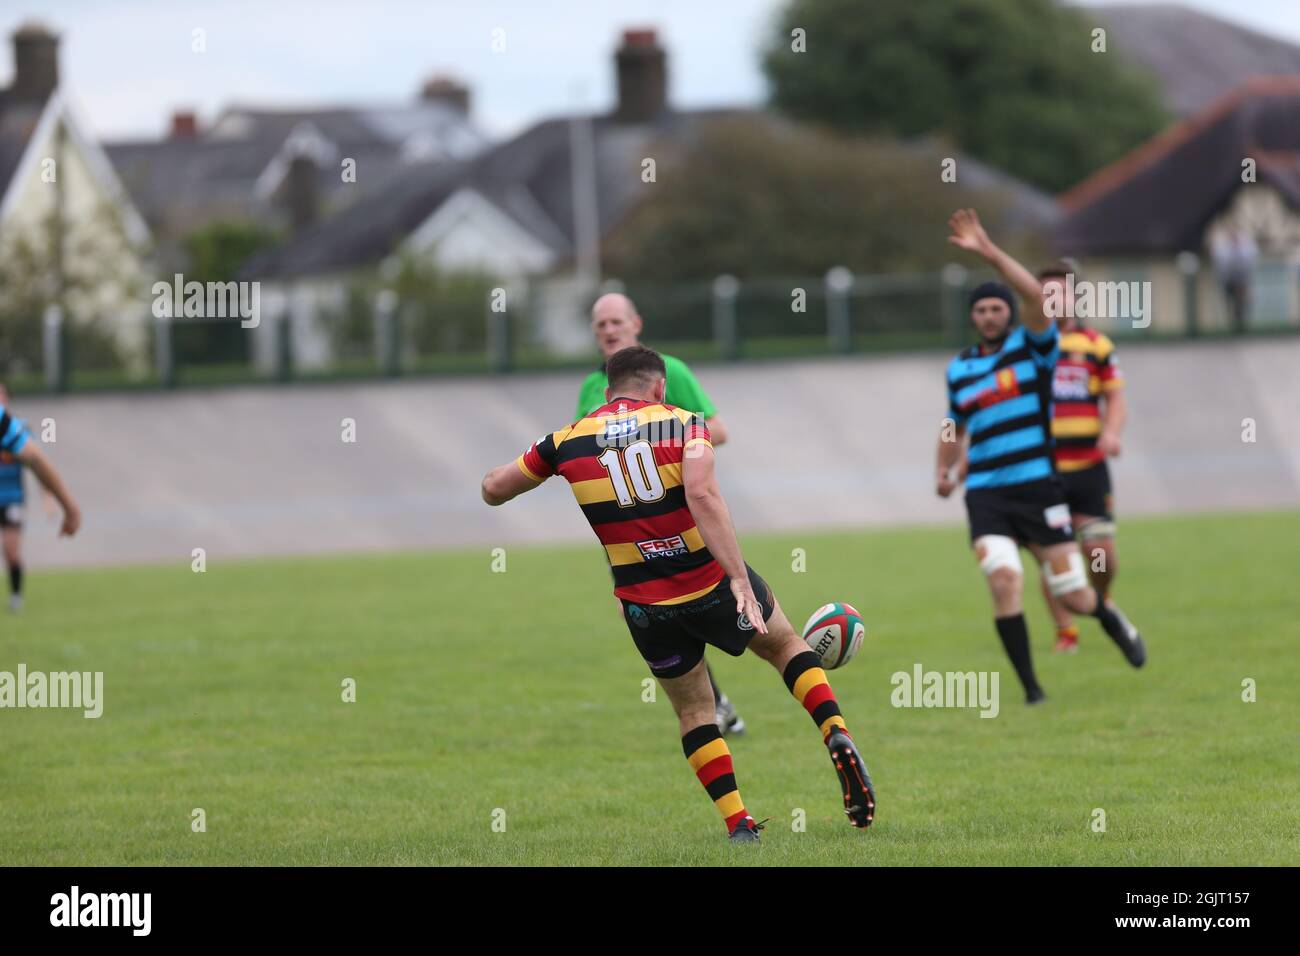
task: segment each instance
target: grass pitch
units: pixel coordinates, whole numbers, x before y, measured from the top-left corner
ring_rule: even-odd
[[[93,720],[71,710],[0,710],[0,862],[7,864],[1295,864],[1300,858],[1298,778],[1300,747],[1300,632],[1295,575],[1300,565],[1300,513],[1125,521],[1117,597],[1146,636],[1152,659],[1135,673],[1092,621],[1084,621],[1080,654],[1052,656],[1052,631],[1036,591],[1026,601],[1047,706],[1027,709],[992,627],[987,595],[960,528],[742,537],[747,558],[770,583],[797,627],[816,606],[836,598],[856,604],[868,623],[864,651],[831,680],[879,791],[878,823],[865,834],[846,825],[833,772],[814,726],[763,662],[709,655],[751,731],[731,744],[742,794],[753,815],[772,818],[759,848],[727,846],[718,816],[684,761],[667,697],[643,701],[645,670],[614,608],[598,547],[508,551],[506,573],[493,573],[489,551],[226,564],[212,559],[205,574],[179,566],[31,574],[26,612],[0,622],[0,671],[104,671],[104,716]],[[988,720],[973,710],[892,708],[890,675],[920,663],[928,671],[1001,671],[1001,714]],[[792,548],[806,550],[807,573],[792,572]],[[342,702],[343,679],[356,680],[356,703]],[[1244,678],[1257,681],[1257,702],[1242,701]],[[192,831],[194,809],[204,810],[207,832]],[[1105,811],[1105,832],[1094,831],[1095,810]],[[802,809],[806,831],[791,828]]]

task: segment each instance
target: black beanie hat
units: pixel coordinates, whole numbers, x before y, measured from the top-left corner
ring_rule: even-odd
[[[1007,304],[1011,314],[1011,322],[1015,322],[1017,318],[1017,307],[1015,297],[1011,289],[1002,283],[994,281],[987,281],[976,287],[970,294],[968,308],[973,308],[977,301],[987,298],[997,298],[1003,300]]]

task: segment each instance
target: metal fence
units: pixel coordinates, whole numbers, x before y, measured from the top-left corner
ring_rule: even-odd
[[[92,322],[64,320],[57,308],[11,332],[26,344],[39,337],[40,348],[14,349],[6,375],[11,387],[22,391],[197,386],[240,383],[499,372],[592,364],[596,355],[585,326],[591,301],[599,291],[616,288],[632,297],[646,321],[644,341],[692,361],[727,361],[938,348],[955,349],[971,341],[966,309],[969,290],[986,276],[952,264],[940,272],[904,275],[856,276],[835,268],[825,276],[740,281],[725,275],[709,281],[664,284],[633,280],[584,291],[571,280],[538,280],[510,288],[461,285],[454,294],[403,299],[394,290],[360,286],[336,288],[328,305],[305,308],[290,295],[272,298],[253,328],[237,320],[198,318],[103,319]],[[1153,287],[1166,290],[1145,325],[1111,319],[1094,323],[1113,337],[1135,339],[1300,329],[1300,279],[1290,265],[1258,300],[1247,328],[1236,328],[1224,320],[1219,288],[1198,262],[1184,258]],[[1129,268],[1123,281],[1143,282],[1141,270]]]

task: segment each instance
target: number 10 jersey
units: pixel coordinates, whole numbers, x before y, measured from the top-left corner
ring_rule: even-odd
[[[616,596],[632,603],[662,605],[689,602],[711,591],[726,576],[705,545],[686,502],[682,466],[694,447],[712,447],[708,427],[700,416],[675,406],[617,397],[566,428],[542,437],[517,459],[517,465],[528,478],[539,483],[554,474],[564,477],[605,551],[613,574]]]

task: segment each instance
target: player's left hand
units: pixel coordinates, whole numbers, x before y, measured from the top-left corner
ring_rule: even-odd
[[[1120,455],[1121,451],[1121,442],[1118,435],[1108,432],[1103,431],[1098,440],[1098,448],[1106,457],[1116,457]]]
[[[65,511],[62,524],[60,531],[60,536],[71,536],[75,535],[81,524],[81,515],[79,510],[76,506],[72,506],[69,510]]]
[[[764,620],[762,608],[756,598],[748,580],[739,580],[732,578],[730,582],[730,588],[736,600],[736,610],[738,614],[744,614],[758,634],[766,634],[768,630]]]
[[[980,222],[977,214],[974,209],[959,209],[953,213],[948,222],[953,234],[948,237],[948,242],[970,252],[980,253],[989,243],[989,237]]]

